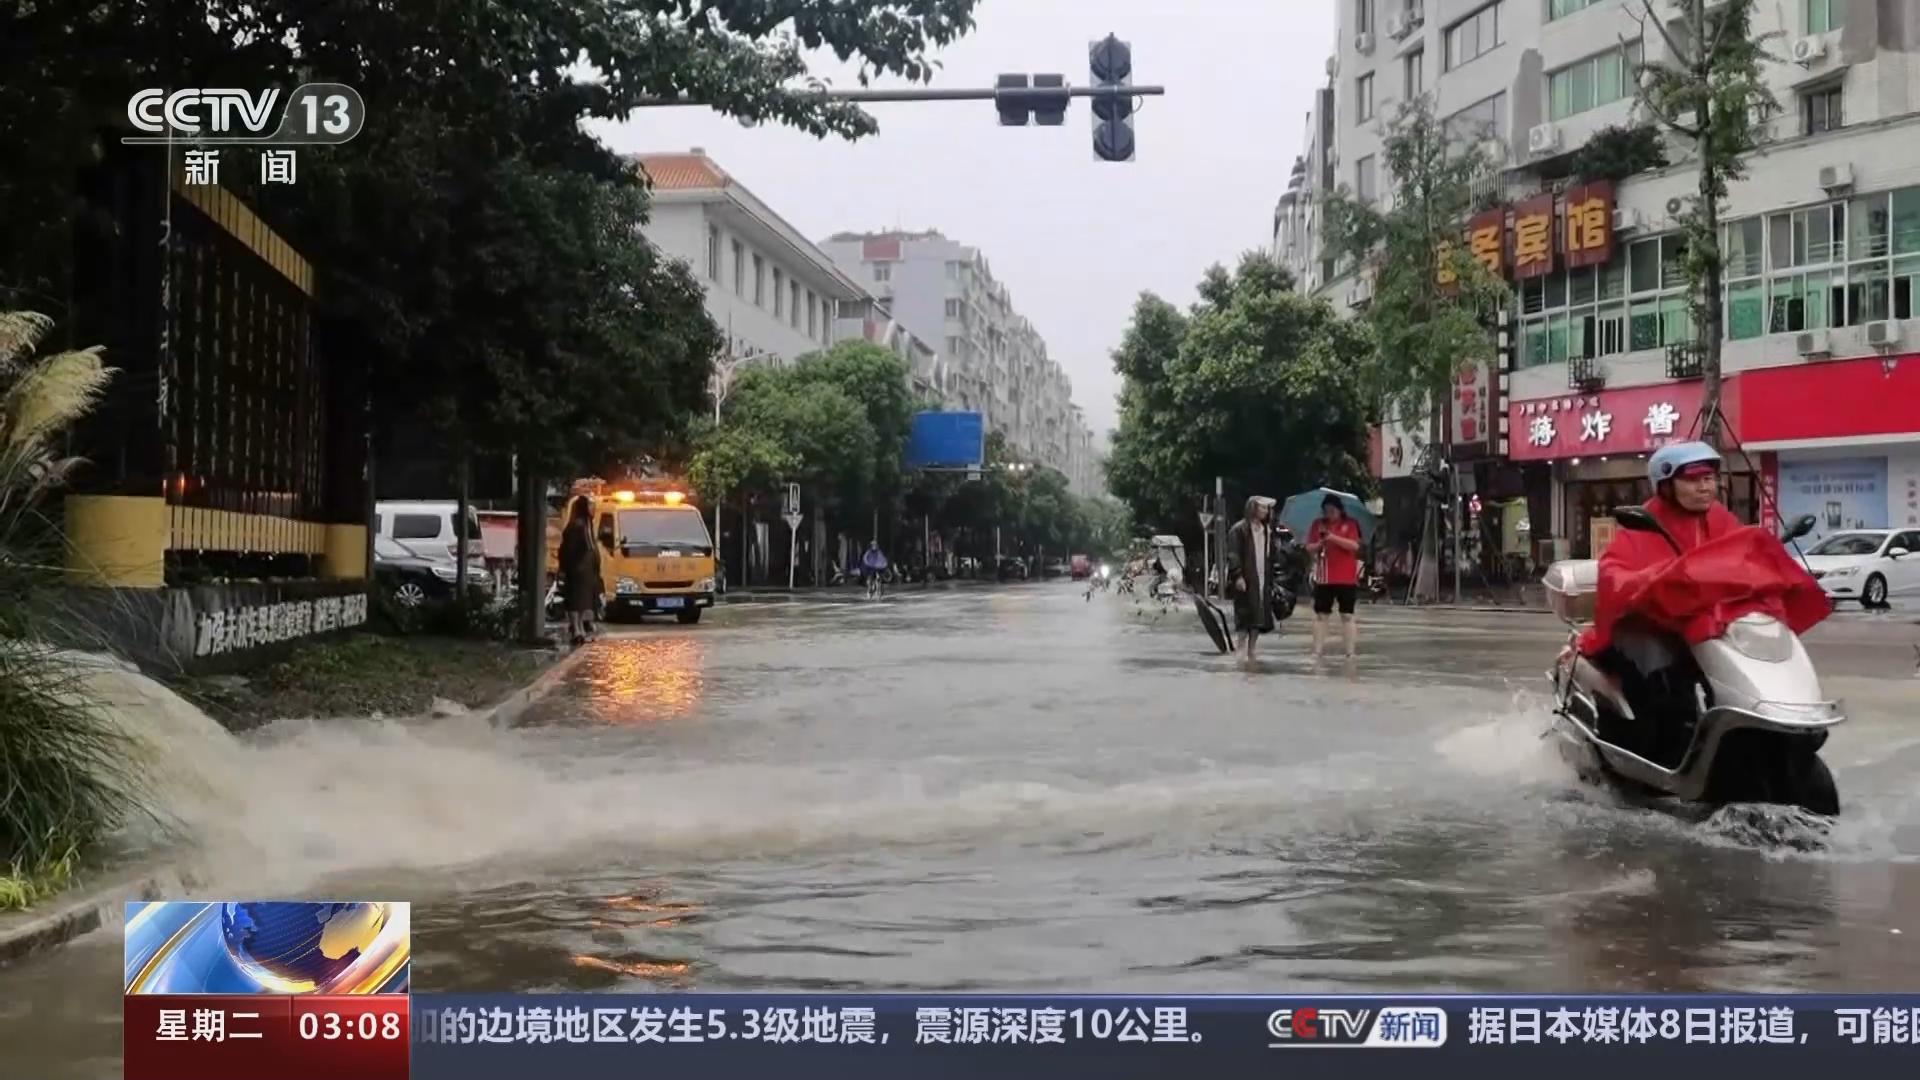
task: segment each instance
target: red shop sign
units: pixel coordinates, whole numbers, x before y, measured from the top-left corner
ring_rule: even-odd
[[[1826,439],[1862,438],[1920,432],[1920,355],[1909,354],[1752,369],[1739,373],[1742,424],[1736,433],[1744,443],[1786,443]]]
[[[1701,398],[1701,383],[1686,382],[1603,390],[1509,403],[1509,457],[1514,460],[1550,460],[1574,457],[1645,453],[1669,443],[1686,440],[1694,434]]]

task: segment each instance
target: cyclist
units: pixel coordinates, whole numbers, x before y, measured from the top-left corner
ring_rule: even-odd
[[[889,565],[876,540],[871,541],[861,560],[861,570],[869,597],[877,596],[880,591],[881,577]]]

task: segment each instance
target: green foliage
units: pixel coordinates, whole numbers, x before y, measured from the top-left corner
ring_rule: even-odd
[[[1200,301],[1186,314],[1152,294],[1141,296],[1114,363],[1123,380],[1120,421],[1107,467],[1110,487],[1144,526],[1182,534],[1197,528],[1198,496],[1212,491],[1215,476],[1223,477],[1233,492],[1283,497],[1322,484],[1351,489],[1366,484],[1367,387],[1362,378],[1373,348],[1365,325],[1342,319],[1326,304],[1295,293],[1288,275],[1263,253],[1245,255],[1234,274],[1215,266],[1202,282]]]
[[[1572,155],[1570,167],[1574,175],[1586,181],[1611,181],[1617,183],[1639,173],[1664,168],[1670,164],[1663,136],[1657,127],[1646,123],[1634,123],[1622,126],[1608,126],[1597,131]]]
[[[61,576],[57,531],[42,516],[42,501],[76,463],[57,452],[67,428],[90,409],[110,376],[96,349],[36,357],[37,347],[53,327],[42,315],[0,313],[0,908],[26,905],[65,879],[75,857],[100,844],[138,805],[137,747],[103,710],[85,661],[54,646],[73,637],[56,600]]]
[[[1470,256],[1463,236],[1472,209],[1475,182],[1495,174],[1483,144],[1466,134],[1449,131],[1424,96],[1402,106],[1390,121],[1383,153],[1383,175],[1395,178],[1389,203],[1363,201],[1343,187],[1325,198],[1324,243],[1331,256],[1371,277],[1374,292],[1363,317],[1374,337],[1375,350],[1364,365],[1365,392],[1392,417],[1427,417],[1463,366],[1490,359],[1495,346],[1485,321],[1509,301],[1506,287]],[[1457,279],[1450,287],[1440,282],[1442,266]]]

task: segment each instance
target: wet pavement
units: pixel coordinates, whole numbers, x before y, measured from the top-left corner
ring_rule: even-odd
[[[251,863],[283,892],[374,895],[414,901],[414,987],[423,991],[603,989],[1276,991],[1920,990],[1920,629],[1904,618],[1837,617],[1811,635],[1810,650],[1853,716],[1828,747],[1846,811],[1821,852],[1786,851],[1757,842],[1740,814],[1689,826],[1579,786],[1545,741],[1544,675],[1563,634],[1548,616],[1365,608],[1360,658],[1317,665],[1306,656],[1304,623],[1263,645],[1260,671],[1213,654],[1192,615],[1058,584],[719,609],[700,625],[621,627],[513,731],[326,729],[262,751],[279,762],[380,761],[379,776],[414,778],[377,813],[354,810],[372,786],[314,788],[291,855]],[[0,972],[0,1060],[22,1051],[35,1076],[114,1076],[104,1046],[117,1042],[119,941],[107,934]]]

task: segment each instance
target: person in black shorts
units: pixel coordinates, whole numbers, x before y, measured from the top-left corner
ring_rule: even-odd
[[[1308,532],[1306,548],[1313,558],[1313,652],[1316,657],[1321,654],[1330,617],[1337,606],[1341,615],[1343,640],[1347,657],[1354,657],[1357,646],[1356,608],[1361,540],[1359,524],[1346,513],[1341,496],[1330,493],[1323,500],[1321,517],[1315,521]]]

